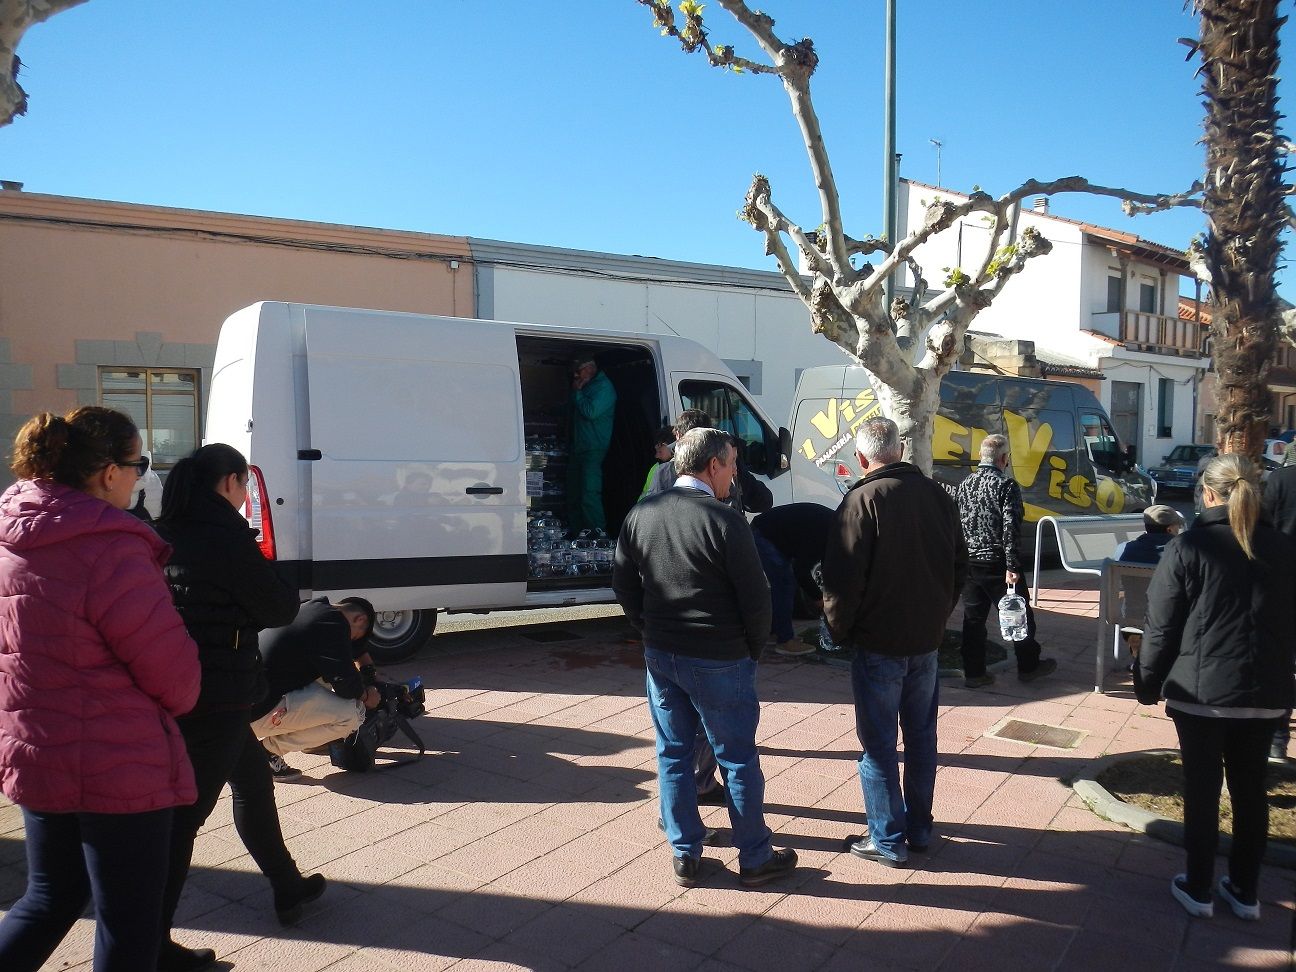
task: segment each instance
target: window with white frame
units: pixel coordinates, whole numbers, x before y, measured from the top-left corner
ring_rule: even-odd
[[[1174,401],[1174,381],[1166,378],[1158,378],[1157,412],[1157,438],[1172,438],[1172,432]]]
[[[194,450],[200,439],[199,371],[194,369],[154,368],[113,366],[99,368],[100,404],[129,414],[140,431],[143,449],[150,454],[154,468],[167,469]]]

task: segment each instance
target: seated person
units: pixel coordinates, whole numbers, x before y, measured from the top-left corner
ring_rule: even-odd
[[[267,751],[276,780],[293,779],[302,775],[282,760],[285,753],[316,748],[351,735],[363,721],[366,711],[381,703],[380,691],[373,683],[377,674],[366,648],[376,615],[371,603],[360,597],[349,597],[333,605],[323,596],[304,603],[294,621],[287,626],[263,631],[259,640],[270,691],[263,702],[252,709],[252,729]]]
[[[1177,511],[1167,505],[1155,505],[1143,510],[1144,534],[1117,546],[1114,559],[1120,562],[1151,565],[1158,564],[1165,547],[1173,537],[1183,530],[1185,518]],[[1121,626],[1120,632],[1131,655],[1136,658],[1141,647],[1142,629],[1130,626]]]
[[[1162,552],[1172,537],[1181,532],[1185,523],[1184,517],[1177,511],[1167,505],[1155,505],[1143,510],[1144,534],[1121,544],[1116,548],[1114,559],[1122,562],[1154,565],[1159,562]]]

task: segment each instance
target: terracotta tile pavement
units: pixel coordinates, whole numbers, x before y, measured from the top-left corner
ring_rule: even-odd
[[[759,735],[767,779],[767,814],[778,845],[796,848],[802,863],[794,878],[753,891],[739,888],[733,848],[709,848],[702,886],[687,891],[675,886],[657,820],[652,730],[644,702],[641,652],[617,616],[554,622],[574,637],[551,644],[531,643],[506,627],[442,634],[422,656],[389,672],[424,676],[431,710],[417,726],[433,750],[420,762],[367,775],[342,774],[317,755],[289,757],[307,775],[277,788],[285,832],[298,861],[330,877],[330,890],[294,928],[280,929],[270,912],[271,896],[234,832],[227,793],[199,839],[177,938],[216,949],[225,968],[282,972],[390,972],[394,970],[678,970],[802,972],[893,968],[971,970],[1291,968],[1293,960],[1293,873],[1268,867],[1262,883],[1263,921],[1240,923],[1220,904],[1212,921],[1189,920],[1168,895],[1169,878],[1183,865],[1181,851],[1095,817],[1064,783],[1098,755],[1175,744],[1173,728],[1160,710],[1137,706],[1124,675],[1111,673],[1102,696],[1091,691],[1097,603],[1094,583],[1049,573],[1037,612],[1046,654],[1059,660],[1058,675],[1026,686],[1003,670],[992,689],[969,691],[953,678],[942,682],[936,810],[939,839],[906,870],[886,869],[841,853],[842,839],[863,829],[848,670],[769,655],[761,667],[762,722]],[[1036,747],[985,736],[1006,717],[1058,725],[1086,733],[1075,751]],[[9,904],[24,886],[21,815],[0,803],[0,903]],[[90,970],[93,924],[83,917],[45,967]],[[705,822],[727,834],[727,811],[704,807]]]

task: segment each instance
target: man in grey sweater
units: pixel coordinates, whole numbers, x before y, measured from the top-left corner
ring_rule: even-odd
[[[618,542],[613,578],[617,600],[644,640],[648,702],[656,731],[660,803],[677,883],[687,888],[697,884],[705,830],[699,814],[693,776],[695,738],[700,720],[725,777],[733,841],[739,850],[740,883],[752,887],[791,873],[797,858],[792,849],[773,851],[763,813],[764,781],[755,740],[760,708],[755,688],[756,665],[765,644],[772,616],[769,592],[751,531],[743,515],[725,504],[736,470],[736,450],[728,433],[700,427],[689,432],[676,443],[674,462],[679,475],[674,486],[635,505],[625,521]]]

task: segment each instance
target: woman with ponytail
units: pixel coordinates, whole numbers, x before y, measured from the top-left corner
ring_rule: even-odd
[[[1202,474],[1204,509],[1191,528],[1168,543],[1148,591],[1147,626],[1135,673],[1135,691],[1140,702],[1153,705],[1163,697],[1179,737],[1183,762],[1186,872],[1173,878],[1170,892],[1191,916],[1210,917],[1213,913],[1214,859],[1217,845],[1221,783],[1226,779],[1233,807],[1233,835],[1227,874],[1217,883],[1220,897],[1240,919],[1259,919],[1258,883],[1268,830],[1267,757],[1276,722],[1293,703],[1293,633],[1296,629],[1296,543],[1260,520],[1261,499],[1254,465],[1245,457],[1224,454],[1213,459]]]
[[[157,530],[174,549],[165,570],[175,605],[198,648],[202,671],[201,691],[195,708],[179,722],[197,780],[197,802],[177,812],[164,905],[164,930],[169,934],[191,860],[196,835],[212,811],[226,783],[232,787],[234,825],[254,861],[271,882],[280,920],[293,920],[303,903],[318,897],[325,889],[323,876],[303,877],[283,841],[274,795],[274,784],[266,754],[250,730],[249,712],[268,689],[257,640],[260,629],[291,623],[298,610],[297,591],[281,578],[256,545],[254,532],[240,513],[246,499],[249,468],[245,457],[231,446],[217,443],[203,446],[176,464],[166,480]],[[212,949],[191,949],[175,943],[167,934],[158,968],[163,972],[199,969],[215,961]]]
[[[0,498],[0,790],[23,810],[28,889],[0,921],[0,968],[8,972],[37,972],[93,898],[96,925],[94,972],[138,972],[155,968],[159,953],[163,890],[174,808],[195,800],[194,777],[175,718],[191,709],[198,697],[200,673],[196,649],[173,605],[161,571],[169,548],[147,525],[126,513],[136,481],[147,468],[137,428],[126,415],[107,408],[83,406],[62,417],[43,412],[25,424],[15,439],[11,468],[18,480]]]

